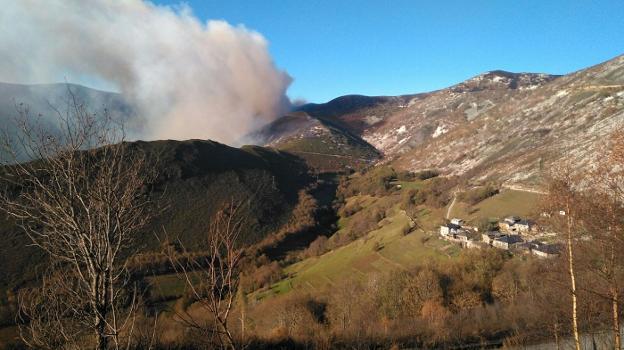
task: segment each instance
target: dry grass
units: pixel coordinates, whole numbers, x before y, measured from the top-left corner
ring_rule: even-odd
[[[502,192],[492,197],[486,199],[476,205],[472,206],[459,202],[455,205],[451,213],[451,217],[457,217],[465,219],[469,222],[476,223],[479,219],[486,218],[502,218],[511,215],[517,215],[523,217],[534,217],[538,209],[539,195],[535,193],[512,190],[503,190]]]

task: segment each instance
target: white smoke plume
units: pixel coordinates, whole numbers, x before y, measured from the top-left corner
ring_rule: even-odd
[[[50,82],[65,78],[70,82],[101,81],[113,86],[134,104],[143,120],[142,132],[135,137],[146,139],[185,139],[192,138],[211,139],[233,144],[247,133],[279,116],[290,105],[285,93],[292,79],[275,66],[268,51],[267,42],[259,33],[221,21],[200,22],[184,4],[176,7],[160,6],[137,0],[0,0],[0,80],[16,82]]]

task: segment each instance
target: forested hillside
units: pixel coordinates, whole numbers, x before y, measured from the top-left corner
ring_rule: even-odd
[[[244,213],[248,224],[244,230],[241,243],[248,244],[258,242],[269,233],[278,229],[290,219],[291,212],[299,200],[299,192],[313,181],[304,162],[292,154],[250,145],[239,149],[209,141],[191,140],[187,141],[171,141],[137,142],[126,144],[133,152],[145,152],[146,157],[156,166],[157,179],[151,184],[152,190],[153,209],[156,213],[154,220],[148,224],[134,242],[136,248],[142,251],[157,249],[160,244],[158,238],[167,235],[172,239],[179,239],[192,250],[201,249],[207,228],[213,215],[229,202],[243,203]],[[37,265],[43,261],[40,251],[29,245],[29,239],[12,223],[6,220],[3,214],[0,224],[0,235],[5,243],[0,246],[0,289],[13,288],[33,279],[37,273]]]

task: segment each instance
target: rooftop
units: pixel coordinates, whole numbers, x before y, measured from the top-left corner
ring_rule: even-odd
[[[462,226],[458,225],[452,223],[448,223],[448,224],[442,226],[445,226],[449,228],[450,229],[461,229],[461,227]]]
[[[497,241],[504,242],[509,244],[520,243],[518,242],[523,242],[523,240],[520,236],[514,235],[507,235],[509,236],[504,236],[497,238],[494,239]]]
[[[521,220],[521,218],[517,216],[511,216],[507,217],[503,220],[511,223],[513,223],[517,222]]]
[[[560,249],[560,246],[556,244],[545,244],[535,248],[533,249],[535,250],[549,254],[555,254],[559,253]]]

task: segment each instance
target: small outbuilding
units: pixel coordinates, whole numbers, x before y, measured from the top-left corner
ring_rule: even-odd
[[[455,225],[462,226],[465,224],[464,220],[458,218],[455,218],[451,219],[450,223]]]
[[[560,253],[560,246],[556,244],[544,244],[542,245],[532,249],[532,253],[537,256],[543,258],[552,258],[558,256]]]

